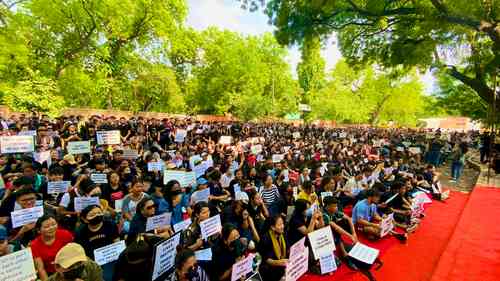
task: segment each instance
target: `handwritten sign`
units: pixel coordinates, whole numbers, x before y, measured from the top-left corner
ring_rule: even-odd
[[[35,147],[34,140],[33,136],[2,136],[0,139],[0,151],[2,154],[17,153],[24,153],[33,152]]]
[[[331,253],[335,250],[335,246],[332,232],[330,226],[327,226],[315,231],[308,234],[309,239],[315,259],[317,260],[322,256],[327,255]]]
[[[121,138],[120,131],[118,130],[112,130],[110,131],[98,131],[96,132],[97,144],[102,145],[111,145],[120,144],[121,142]]]
[[[326,274],[334,271],[338,268],[337,267],[333,253],[328,254],[330,255],[321,256],[320,259],[320,264],[321,274]]]
[[[164,168],[164,163],[162,162],[148,162],[147,164],[147,168],[149,172],[160,171],[162,171]]]
[[[219,143],[222,144],[230,145],[232,142],[232,137],[230,136],[221,136],[219,140]]]
[[[393,222],[393,213],[382,219],[381,226],[381,235],[379,236],[383,237],[387,235],[394,227]]]
[[[273,163],[277,163],[281,162],[284,158],[284,154],[276,154],[272,155],[272,161]]]
[[[170,225],[171,219],[171,215],[173,215],[169,212],[147,218],[146,229],[146,231],[150,231],[156,229],[165,227]]]
[[[100,197],[75,197],[74,200],[74,208],[76,212],[80,212],[86,207],[92,205],[100,205],[99,198]]]
[[[32,208],[22,209],[17,211],[11,212],[11,216],[12,224],[13,228],[21,227],[21,226],[32,223],[36,222],[38,218],[42,217],[44,212],[43,210],[43,206],[38,206]]]
[[[378,256],[379,254],[379,250],[377,249],[372,248],[358,242],[354,246],[349,252],[348,255],[351,257],[368,264],[373,264],[373,263]]]
[[[167,183],[172,180],[175,180],[179,181],[180,185],[183,187],[196,184],[196,176],[195,172],[190,172],[171,170],[165,170],[164,173],[164,184],[168,184]]]
[[[103,265],[118,260],[120,254],[125,250],[126,246],[124,239],[119,241],[114,243],[94,250],[94,259],[97,264],[102,266]]]
[[[177,246],[179,245],[181,233],[178,233],[173,236],[167,240],[159,244],[156,247],[154,259],[154,265],[153,269],[152,280],[155,280],[162,276],[165,273],[174,267],[175,263],[175,259],[177,252]]]
[[[0,264],[2,265],[0,268],[0,280],[5,281],[30,281],[35,280],[37,276],[32,255],[31,248],[28,248],[0,257]]]
[[[209,201],[210,189],[208,188],[204,188],[206,189],[195,191],[191,196],[192,203],[195,204],[202,201],[207,202]]]
[[[421,152],[421,151],[420,147],[410,147],[409,150],[412,154],[420,154]]]
[[[90,175],[92,176],[90,177],[93,182],[97,184],[104,184],[108,183],[107,175],[103,173],[95,173]]]
[[[209,237],[215,234],[220,233],[222,229],[220,215],[217,215],[212,217],[201,222],[200,221],[200,226],[202,237],[205,241]]]
[[[71,141],[73,142],[68,142],[67,146],[67,150],[69,154],[74,154],[72,155],[81,154],[91,153],[91,146],[90,141]]]
[[[303,274],[307,272],[308,268],[308,259],[309,253],[308,248],[304,246],[305,236],[303,238],[294,244],[290,249],[290,253],[289,260],[286,266],[285,275],[285,281],[295,281],[299,279]]]
[[[253,268],[253,260],[254,256],[255,255],[251,254],[247,256],[247,257],[240,261],[235,263],[232,268],[232,270],[231,281],[237,281],[241,278],[245,278],[248,273],[252,272]]]
[[[52,181],[47,183],[47,193],[50,194],[56,194],[63,193],[67,192],[70,186],[71,186],[71,182],[69,181]]]
[[[177,129],[176,132],[175,136],[175,140],[174,141],[179,143],[184,142],[185,138],[187,134],[187,130],[179,129]]]
[[[124,149],[123,152],[123,156],[122,156],[124,159],[135,160],[139,157],[138,151],[134,149]]]
[[[212,252],[211,248],[206,248],[208,249],[199,250],[195,252],[195,256],[198,261],[211,261],[212,259]]]
[[[186,229],[191,225],[192,221],[189,217],[188,219],[182,221],[178,223],[173,225],[174,232],[177,232],[182,231]]]

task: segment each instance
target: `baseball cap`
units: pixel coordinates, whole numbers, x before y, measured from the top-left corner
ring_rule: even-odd
[[[6,228],[2,225],[0,225],[0,241],[3,241],[8,239],[8,233]]]
[[[208,182],[205,178],[201,177],[197,179],[197,184],[200,185],[204,185],[208,183]]]
[[[79,262],[84,262],[88,260],[88,259],[82,246],[76,243],[67,243],[64,247],[60,249],[55,258],[54,263],[66,269],[70,268],[70,267]]]

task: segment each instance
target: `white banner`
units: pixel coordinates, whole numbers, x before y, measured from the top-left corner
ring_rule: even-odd
[[[67,146],[67,150],[69,154],[74,154],[72,155],[79,154],[91,153],[91,146],[90,141],[71,141],[73,142],[68,142]]]
[[[31,248],[27,248],[22,250],[0,257],[0,280],[5,281],[29,281],[36,280],[37,276],[32,255]]]
[[[33,223],[37,221],[44,213],[43,206],[38,206],[31,208],[18,210],[18,211],[11,212],[12,227],[17,228],[27,224]]]
[[[120,131],[118,130],[112,130],[110,131],[98,131],[96,132],[97,144],[102,145],[111,145],[120,144],[121,142],[121,138]]]
[[[0,151],[2,154],[17,153],[26,153],[35,151],[34,136],[2,136],[0,139]]]
[[[175,142],[179,142],[178,143],[184,142],[185,138],[187,134],[187,130],[179,129],[177,129],[176,132],[175,138]]]
[[[155,252],[154,265],[152,277],[152,280],[156,280],[163,274],[174,267],[175,263],[175,259],[177,252],[177,246],[179,245],[181,233],[178,233],[173,236],[167,240],[159,244],[156,248]]]
[[[114,243],[94,250],[94,259],[97,264],[102,266],[103,265],[118,260],[120,254],[125,250],[126,246],[124,239],[119,241]]]
[[[171,180],[175,180],[179,181],[180,185],[183,187],[196,184],[196,177],[195,172],[189,172],[173,170],[165,170],[164,173],[164,184],[166,184]]]
[[[220,215],[218,215],[211,217],[201,222],[200,221],[200,226],[202,237],[205,241],[206,240],[211,236],[213,235],[221,232],[222,228],[221,222]]]

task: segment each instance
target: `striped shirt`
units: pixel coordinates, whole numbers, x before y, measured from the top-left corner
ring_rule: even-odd
[[[260,192],[262,198],[264,203],[267,205],[271,205],[273,203],[277,202],[280,197],[279,191],[277,187],[274,185],[273,184],[271,188],[266,188],[264,187]]]

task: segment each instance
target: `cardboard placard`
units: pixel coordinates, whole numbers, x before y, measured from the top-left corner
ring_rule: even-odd
[[[31,248],[28,248],[0,257],[0,264],[2,265],[0,268],[0,280],[5,281],[29,281],[36,280],[37,276],[32,255]]]
[[[97,264],[102,266],[102,265],[113,262],[117,260],[118,260],[120,254],[125,250],[126,246],[124,239],[116,242],[111,244],[94,250],[94,260]]]
[[[221,222],[220,215],[218,215],[211,217],[201,222],[200,221],[200,226],[202,237],[205,241],[206,240],[211,236],[213,235],[221,232],[222,228]]]
[[[177,252],[177,246],[179,245],[181,233],[176,233],[176,234],[163,242],[162,242],[156,246],[154,260],[154,264],[152,278],[153,281],[159,278],[165,273],[174,267],[175,263],[175,259]]]
[[[36,207],[25,209],[18,210],[11,213],[12,228],[17,228],[22,226],[28,224],[36,222],[38,218],[42,217],[44,213],[43,206],[36,206]]]
[[[335,250],[335,246],[332,231],[330,225],[322,228],[308,234],[308,236],[313,253],[316,260],[323,256],[327,255],[331,253]]]

